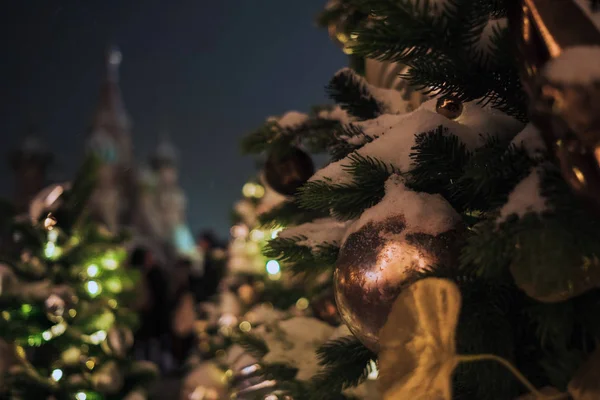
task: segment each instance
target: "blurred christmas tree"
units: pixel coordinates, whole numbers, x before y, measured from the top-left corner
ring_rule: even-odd
[[[334,339],[317,349],[321,371],[310,370],[305,339],[320,330],[307,321],[297,322],[285,315],[279,323],[254,330],[247,344],[260,361],[256,368],[282,399],[343,399],[345,390],[378,375],[380,394],[387,399],[513,399],[530,393],[531,398],[598,398],[595,344],[600,337],[597,315],[600,296],[598,217],[574,194],[552,155],[561,144],[529,122],[529,100],[521,85],[514,38],[508,28],[507,17],[513,9],[537,10],[523,17],[531,25],[546,17],[537,1],[455,0],[334,0],[320,19],[354,57],[392,64],[401,69],[400,84],[385,85],[370,78],[367,71],[340,70],[326,89],[338,106],[301,117],[274,119],[242,141],[247,153],[267,154],[266,183],[291,199],[262,218],[263,222],[287,226],[265,249],[265,254],[305,281],[307,287],[315,282],[334,291],[339,314],[353,335]],[[544,78],[589,89],[600,80],[596,48],[582,48],[589,58],[566,56],[556,65]],[[329,153],[332,162],[312,175],[307,153]],[[564,117],[570,97],[561,97],[551,111]],[[571,173],[584,185],[588,176],[574,164]]]
[[[125,269],[124,236],[111,234],[104,228],[90,219],[86,212],[86,203],[94,187],[98,162],[90,156],[72,185],[55,185],[43,191],[32,202],[29,215],[12,216],[3,220],[7,236],[3,238],[0,271],[0,300],[2,311],[0,322],[0,336],[6,342],[2,382],[3,392],[10,399],[61,399],[77,400],[145,398],[145,389],[157,373],[153,364],[131,361],[132,331],[136,324],[136,314],[130,309],[139,298],[137,290],[138,272]]]

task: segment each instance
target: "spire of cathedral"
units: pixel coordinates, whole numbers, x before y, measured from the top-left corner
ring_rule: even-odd
[[[131,140],[130,136],[131,122],[123,102],[119,85],[119,69],[123,56],[117,47],[110,47],[106,55],[105,78],[101,90],[99,102],[92,121],[91,133],[87,146],[107,161],[129,163],[131,156]]]
[[[151,164],[155,170],[165,166],[177,166],[179,159],[178,155],[178,151],[169,138],[169,134],[165,132],[161,136],[161,138],[154,152],[151,157]]]

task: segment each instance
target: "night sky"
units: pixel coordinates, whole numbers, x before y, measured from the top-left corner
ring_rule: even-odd
[[[192,229],[213,228],[223,235],[228,232],[231,206],[240,196],[243,183],[255,173],[254,160],[239,153],[239,138],[262,123],[266,117],[292,110],[307,111],[310,106],[326,102],[323,88],[334,73],[346,64],[345,56],[314,23],[314,16],[324,6],[325,0],[214,0],[12,0],[4,3],[0,15],[0,42],[3,50],[0,59],[0,149],[5,152],[17,145],[30,122],[39,125],[44,140],[55,154],[57,162],[50,175],[51,180],[70,179],[81,161],[84,141],[104,73],[104,52],[110,43],[118,45],[122,51],[121,86],[126,106],[133,120],[133,137],[137,160],[146,159],[163,131],[168,130],[181,155],[181,182],[188,195],[188,218]],[[12,176],[6,162],[0,168],[1,196],[12,194]]]

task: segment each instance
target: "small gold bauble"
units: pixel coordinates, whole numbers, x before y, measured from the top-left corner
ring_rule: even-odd
[[[461,235],[454,229],[435,236],[419,233],[407,233],[403,215],[396,215],[382,221],[367,223],[355,232],[350,234],[340,250],[334,274],[334,286],[336,301],[341,318],[352,332],[365,346],[374,351],[378,352],[379,332],[385,323],[392,305],[402,289],[417,279],[420,273],[435,265],[455,265],[457,257],[456,240]]]
[[[462,114],[463,108],[463,104],[459,101],[455,99],[446,97],[445,98],[441,98],[437,100],[436,107],[436,112],[444,116],[449,119],[453,120],[457,118]]]

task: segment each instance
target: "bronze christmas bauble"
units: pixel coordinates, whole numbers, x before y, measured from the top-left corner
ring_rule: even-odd
[[[291,196],[295,194],[298,188],[308,181],[308,180],[314,173],[314,165],[310,156],[303,151],[297,148],[292,148],[281,154],[273,152],[269,155],[264,168],[265,175],[265,180],[272,189],[283,195]]]
[[[523,0],[512,3],[508,13],[510,29],[518,46],[519,65],[521,74],[521,80],[529,101],[528,108],[530,120],[539,129],[563,176],[573,191],[591,204],[596,211],[600,210],[600,82],[590,79],[579,81],[573,78],[561,79],[565,70],[574,70],[574,65],[569,68],[558,66],[559,76],[554,76],[552,68],[566,51],[577,49],[584,51],[600,46],[600,32],[576,0],[547,1],[543,0]],[[584,57],[582,52],[577,58]],[[567,65],[571,63],[567,58]]]
[[[459,101],[452,98],[445,97],[437,100],[436,107],[436,112],[444,116],[449,119],[453,120],[457,118],[462,114],[463,108],[463,104]]]
[[[334,286],[337,305],[341,317],[351,331],[365,346],[374,351],[378,352],[379,331],[385,323],[392,305],[402,289],[416,280],[421,272],[435,265],[455,265],[457,260],[457,241],[462,235],[462,230],[456,228],[435,236],[419,233],[406,232],[406,224],[402,215],[396,215],[381,221],[368,223],[348,236],[341,248],[334,273]]]

